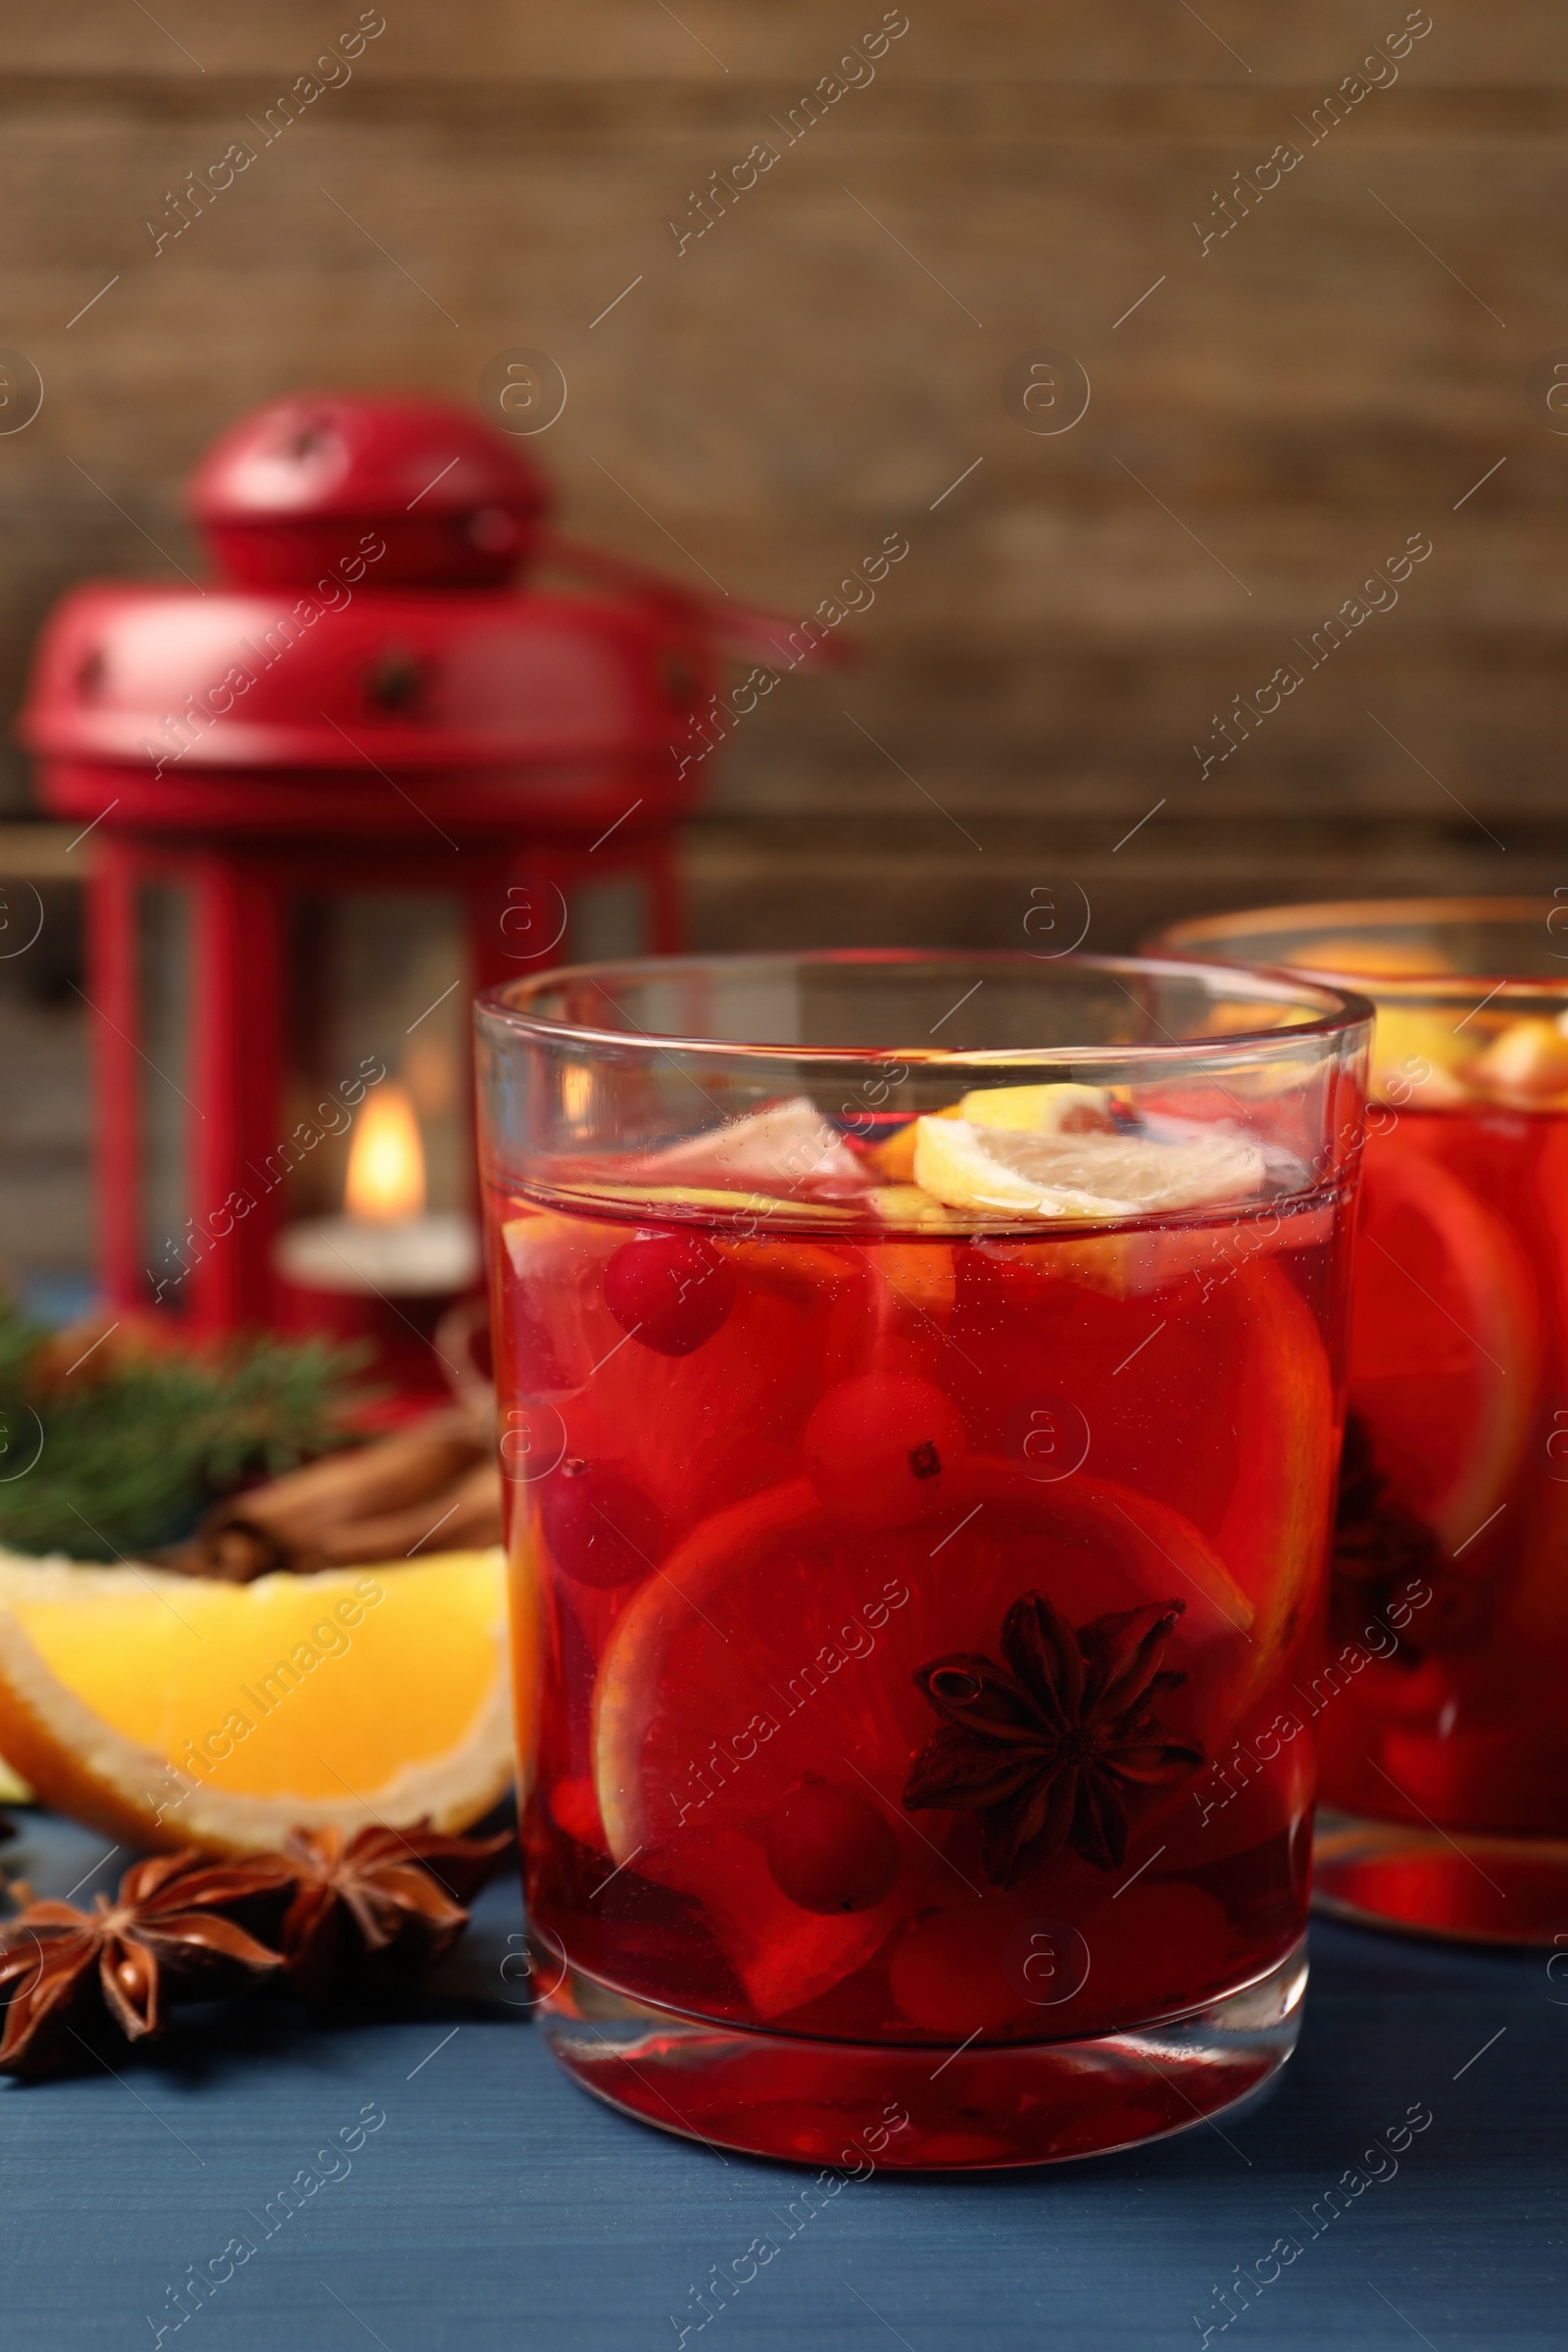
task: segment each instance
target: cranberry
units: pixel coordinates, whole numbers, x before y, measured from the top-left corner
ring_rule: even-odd
[[[628,1242],[614,1251],[603,1273],[603,1294],[607,1304],[621,1328],[655,1352],[678,1358],[696,1350],[722,1327],[733,1307],[737,1288],[733,1269],[705,1237],[694,1234],[670,1234]]]
[[[608,1591],[651,1573],[662,1553],[665,1539],[659,1511],[643,1493],[616,1474],[597,1469],[580,1457],[569,1457],[539,1486],[541,1520],[552,1557],[564,1573],[580,1583]]]
[[[1263,1865],[1272,1886],[1258,1889],[1253,1875],[1258,1865],[1250,1857],[1245,1881],[1238,1870],[1231,1885],[1246,1884],[1250,1908],[1255,1892],[1262,1894],[1264,1908],[1247,1933],[1250,1942],[1239,1942],[1223,1903],[1214,1895],[1183,1882],[1147,1879],[1126,1883],[1083,1919],[1082,1940],[1093,1957],[1089,2000],[1121,2016],[1154,2016],[1195,2002],[1240,1975],[1242,1953],[1289,1936],[1298,1918],[1287,1875],[1286,1838],[1281,1835]]]
[[[1495,1610],[1495,1596],[1490,1586],[1479,1577],[1456,1566],[1444,1566],[1431,1576],[1432,1600],[1410,1624],[1409,1637],[1414,1649],[1442,1656],[1456,1653],[1474,1653],[1489,1633]]]
[[[856,1791],[810,1779],[773,1808],[764,1825],[762,1841],[769,1870],[780,1890],[799,1907],[817,1914],[850,1913],[873,1908],[890,1892],[900,1869],[899,1849],[886,1818],[867,1798]]]
[[[977,2031],[1004,2032],[1029,2013],[1002,1969],[998,1927],[981,1918],[973,1905],[955,1912],[933,1911],[917,1914],[894,1949],[890,1963],[890,1987],[894,2001],[905,2019],[932,2034],[958,2041]]]
[[[597,1853],[608,1850],[594,1785],[590,1777],[564,1778],[557,1783],[550,1799],[550,1811],[558,1827],[579,1843]]]
[[[906,1376],[872,1374],[847,1380],[826,1393],[808,1421],[804,1441],[807,1473],[824,1505],[838,1517],[866,1528],[893,1528],[911,1524],[939,1509],[951,1494],[953,1474],[968,1450],[963,1424],[950,1399],[929,1383]]]

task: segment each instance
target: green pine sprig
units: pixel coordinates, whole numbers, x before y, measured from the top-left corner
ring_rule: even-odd
[[[60,1550],[84,1561],[130,1557],[182,1537],[206,1503],[256,1476],[274,1476],[353,1440],[345,1414],[368,1396],[351,1385],[364,1364],[364,1350],[264,1337],[235,1340],[219,1351],[117,1355],[98,1371],[86,1364],[71,1379],[39,1377],[42,1353],[53,1336],[0,1299],[0,1545],[31,1554]]]

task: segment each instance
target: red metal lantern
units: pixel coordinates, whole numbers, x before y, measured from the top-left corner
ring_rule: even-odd
[[[681,931],[669,838],[702,774],[681,749],[713,688],[719,652],[760,629],[634,568],[542,536],[549,493],[513,442],[464,410],[429,402],[300,396],[256,413],[222,438],[196,471],[191,506],[221,574],[215,586],[88,585],[66,597],[43,632],[23,726],[50,811],[102,833],[89,906],[89,996],[96,1021],[102,1274],[113,1306],[178,1313],[194,1337],[249,1326],[376,1331],[388,1366],[411,1386],[431,1378],[427,1338],[438,1309],[478,1275],[468,1136],[466,1008],[473,991],[549,956],[584,958],[675,948]],[[506,582],[544,551],[615,585],[594,594]]]
[[[218,440],[200,463],[190,484],[190,506],[217,562],[233,585],[293,587],[327,569],[362,531],[374,530],[386,543],[375,573],[376,587],[501,587],[532,554],[551,502],[548,484],[515,445],[471,413],[444,403],[408,399],[291,399],[245,417]]]

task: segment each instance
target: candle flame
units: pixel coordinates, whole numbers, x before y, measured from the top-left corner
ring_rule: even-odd
[[[386,1082],[366,1101],[353,1129],[345,1191],[345,1207],[351,1216],[378,1222],[402,1221],[420,1215],[426,1202],[424,1157],[417,1124],[407,1089],[394,1082]]]

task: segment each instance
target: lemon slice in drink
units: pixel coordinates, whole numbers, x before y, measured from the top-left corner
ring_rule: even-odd
[[[1109,1091],[1064,1081],[1021,1087],[998,1087],[968,1092],[958,1102],[931,1115],[944,1121],[964,1120],[980,1126],[1051,1132],[1107,1129],[1112,1125]],[[920,1119],[913,1119],[877,1147],[872,1155],[886,1181],[884,1192],[911,1188]],[[895,1217],[898,1208],[878,1201],[878,1213]]]
[[[1465,1036],[1456,1032],[1448,1012],[1426,1007],[1385,1004],[1378,1008],[1372,1043],[1368,1089],[1374,1098],[1416,1108],[1450,1108],[1473,1098],[1465,1077],[1466,1065],[1475,1059],[1475,1048]]]
[[[1172,1142],[1112,1131],[1074,1132],[982,1125],[974,1120],[919,1120],[914,1155],[915,1184],[950,1207],[1031,1218],[1124,1218],[1238,1200],[1260,1190],[1265,1169],[1257,1149],[1229,1136],[1199,1132]]]
[[[1472,1086],[1494,1096],[1525,1105],[1552,1102],[1568,1091],[1568,1035],[1559,1021],[1528,1016],[1507,1022],[1468,1067],[1466,1074]]]
[[[985,1127],[1049,1133],[1107,1131],[1112,1125],[1109,1091],[1065,1081],[1044,1085],[974,1090],[962,1097],[955,1114],[962,1120]]]

